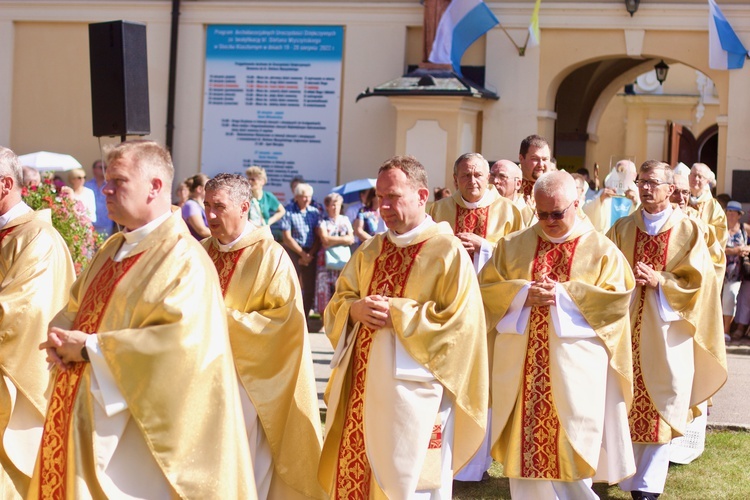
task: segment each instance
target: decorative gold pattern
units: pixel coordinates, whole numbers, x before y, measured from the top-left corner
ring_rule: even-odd
[[[75,363],[65,371],[58,370],[46,417],[41,444],[40,483],[39,499],[67,499],[67,485],[68,439],[75,400],[86,363]],[[118,283],[143,254],[138,254],[119,262],[108,260],[94,278],[85,293],[72,328],[89,334],[97,331],[104,311]]]
[[[524,196],[533,198],[533,188],[535,183],[526,179],[522,179],[521,191]]]
[[[490,206],[472,209],[457,205],[455,228],[455,235],[464,232],[476,234],[482,238],[486,237],[487,228]],[[473,256],[473,252],[470,252],[470,256]]]
[[[632,334],[634,393],[633,402],[629,415],[631,438],[634,443],[659,443],[659,426],[660,416],[647,391],[642,373],[640,344],[642,327],[642,319],[645,295],[645,290],[642,286],[639,295],[638,309]],[[637,228],[633,262],[643,262],[659,273],[666,267],[669,238],[671,229],[657,235],[651,236]]]
[[[335,499],[369,499],[371,469],[366,453],[363,421],[365,384],[370,350],[374,331],[363,325],[358,330],[352,357],[352,379],[344,421],[344,427],[339,451],[335,487]],[[402,297],[414,260],[424,243],[399,248],[384,237],[382,250],[376,261],[369,288],[368,295],[378,294],[388,297]]]
[[[239,260],[242,254],[247,247],[230,252],[221,252],[212,244],[207,251],[216,268],[218,273],[221,288],[223,296],[226,296],[227,288],[236,269]]]
[[[531,309],[529,324],[529,337],[526,358],[524,367],[523,398],[524,405],[521,443],[521,476],[525,478],[548,479],[561,479],[559,462],[558,443],[560,431],[560,422],[552,397],[550,367],[549,332],[549,306],[536,306]],[[539,238],[532,270],[533,280],[540,280],[545,276],[557,282],[564,282],[569,279],[571,264],[579,238],[557,244]]]

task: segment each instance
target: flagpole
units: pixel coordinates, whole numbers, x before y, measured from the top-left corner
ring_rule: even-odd
[[[514,40],[501,23],[500,27],[514,46],[518,52],[519,56],[524,56],[526,50],[530,35],[527,30],[527,35],[523,47],[519,46]]]

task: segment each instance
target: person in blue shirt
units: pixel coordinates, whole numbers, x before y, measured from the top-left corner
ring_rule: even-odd
[[[280,222],[283,244],[290,256],[298,275],[303,294],[303,305],[306,318],[313,307],[317,267],[316,258],[317,252],[320,246],[320,241],[315,231],[319,224],[321,212],[311,204],[313,189],[308,183],[298,183],[294,190],[294,200],[286,206],[286,212]]]
[[[108,216],[108,211],[106,203],[106,197],[102,192],[102,188],[106,182],[104,177],[105,173],[104,163],[100,160],[96,160],[92,166],[93,178],[85,182],[84,186],[92,190],[95,196],[96,218],[93,224],[95,231],[100,234],[104,235],[105,238],[111,235],[114,231],[114,223]]]

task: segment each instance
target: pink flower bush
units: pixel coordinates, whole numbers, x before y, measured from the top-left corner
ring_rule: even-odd
[[[53,182],[51,176],[43,178],[41,185],[30,188],[23,187],[22,193],[24,202],[34,210],[51,209],[52,224],[62,236],[68,247],[75,266],[76,273],[80,274],[93,256],[96,250],[103,242],[104,238],[94,230],[91,222],[81,207],[80,211],[76,206],[79,202],[61,194]]]

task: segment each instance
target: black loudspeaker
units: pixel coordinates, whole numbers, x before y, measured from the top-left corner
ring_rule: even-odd
[[[732,174],[732,187],[731,193],[733,201],[738,201],[742,203],[750,203],[750,171],[746,170],[734,170]]]
[[[125,21],[108,22],[89,24],[89,39],[92,105],[93,135],[97,137],[107,136],[148,135],[150,131],[146,30],[145,24]]]

